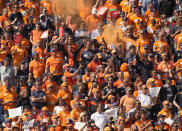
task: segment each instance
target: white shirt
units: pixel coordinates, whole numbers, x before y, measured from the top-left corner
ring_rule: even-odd
[[[174,122],[174,120],[169,117],[165,119],[164,122],[165,122],[171,126]]]
[[[101,129],[103,129],[105,126],[108,120],[107,116],[103,114],[105,113],[104,112],[100,113],[96,112],[91,115],[91,119],[95,121],[95,125],[99,127]]]
[[[54,109],[53,113],[54,111],[56,114],[56,115],[61,111],[64,109],[60,106],[55,106]]]
[[[96,37],[100,35],[99,31],[97,30],[99,29],[96,29],[92,31],[91,34],[91,38],[92,40],[96,39]]]
[[[140,101],[142,106],[146,106],[150,105],[151,107],[152,102],[150,98],[150,96],[146,95],[145,95],[142,93],[138,95],[137,100],[139,100]]]

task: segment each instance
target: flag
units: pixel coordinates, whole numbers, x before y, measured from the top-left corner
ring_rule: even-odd
[[[105,14],[108,9],[107,7],[103,6],[101,7],[99,7],[97,11],[97,16],[101,16]]]
[[[41,39],[44,39],[48,38],[48,30],[47,30],[43,32],[41,36]]]

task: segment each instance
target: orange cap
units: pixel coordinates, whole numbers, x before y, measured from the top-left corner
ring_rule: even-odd
[[[28,111],[23,114],[27,115],[32,115],[32,112]]]
[[[54,86],[51,82],[50,85],[49,83],[47,87],[49,88]]]
[[[65,64],[64,66],[63,64],[63,69],[66,69],[64,68],[71,66],[69,64]]]
[[[54,114],[51,118],[52,121],[57,118],[59,117],[55,115]]]
[[[154,78],[150,78],[147,80],[150,84],[150,82],[154,82],[156,80]]]
[[[69,85],[65,82],[64,81],[61,85],[61,87],[65,87]]]
[[[114,48],[111,52],[113,54],[117,52]]]
[[[108,100],[110,100],[116,96],[110,95],[108,96]]]
[[[162,102],[162,104],[163,106],[170,103],[168,102],[170,101],[166,100]]]
[[[106,78],[110,77],[110,74],[106,74],[104,78],[106,79]]]
[[[98,52],[97,57],[101,59],[102,57],[100,52],[99,54]]]
[[[47,111],[48,109],[45,105],[43,108],[42,106],[42,111]]]
[[[180,110],[180,116],[182,116],[182,110]]]

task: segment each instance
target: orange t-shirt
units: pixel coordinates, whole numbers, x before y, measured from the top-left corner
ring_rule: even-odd
[[[104,84],[105,81],[103,75],[104,73],[103,72],[99,72],[98,76],[98,80],[97,81],[100,88],[102,84]]]
[[[36,47],[34,51],[37,53],[38,53],[40,59],[45,58],[46,54],[45,53],[45,48],[42,49],[38,47],[37,48]]]
[[[161,51],[160,47],[163,46],[164,46],[166,50],[166,54],[168,54],[169,47],[167,42],[165,41],[158,40],[154,42],[156,43],[153,44],[153,49],[155,49],[160,52],[161,52]]]
[[[146,45],[150,45],[150,40],[147,38],[141,38],[137,39],[137,40],[136,44],[137,42],[137,46],[139,50],[141,57],[145,52],[144,46]]]
[[[10,49],[13,45],[14,47],[14,43],[11,41],[8,42],[8,46]],[[7,41],[5,40],[1,40],[1,44],[4,45],[5,45]]]
[[[33,41],[33,45],[36,46],[38,39],[39,41],[43,32],[42,30],[37,31],[39,30],[33,30],[31,33]]]
[[[49,82],[50,81],[45,81],[42,86],[42,89],[45,89],[45,92],[48,92],[48,86],[49,84],[53,84],[53,89],[52,87],[53,92],[56,92],[57,91],[56,87],[57,89],[57,83],[55,81]]]
[[[62,57],[57,57],[56,55],[56,58],[52,57],[49,57],[46,62],[46,66],[49,66],[49,70],[52,74],[55,70],[57,72],[52,75],[58,76],[56,75],[62,75],[63,74],[62,70],[64,61]]]
[[[142,128],[146,126],[147,124],[148,122],[149,124],[149,120],[141,121],[143,120],[137,120],[135,123],[135,124],[138,128]],[[144,130],[147,131],[147,129]],[[152,126],[152,125],[151,124],[151,126]]]
[[[29,71],[32,72],[33,72],[34,79],[35,78],[36,78],[40,76],[41,77],[45,70],[45,61],[40,59],[38,61],[32,60],[29,64]]]
[[[58,115],[61,122],[62,127],[63,126],[66,126],[67,119],[71,118],[70,117],[70,113],[69,110],[63,110],[59,112]]]
[[[81,110],[79,111],[75,110],[77,109],[73,109],[70,113],[70,118],[72,118],[77,121],[79,120],[81,112],[83,112]]]
[[[73,103],[74,105],[75,100],[71,100],[70,105],[72,109],[73,107]],[[83,100],[79,100],[79,102],[81,105],[85,105],[85,102]]]
[[[57,99],[57,95],[54,91],[54,93],[48,93],[47,91],[46,95],[47,99],[47,102],[51,104],[52,105],[47,104],[47,107],[49,112],[53,112],[54,106],[56,105]]]
[[[1,16],[0,17],[0,24],[1,22],[4,28],[4,24],[7,20],[8,22],[8,16],[4,15],[3,15]]]
[[[128,112],[135,107],[136,98],[133,96],[129,97],[126,95],[122,97],[120,101],[120,103],[122,103],[125,108],[126,112]]]
[[[57,95],[57,99],[61,98],[64,99],[67,104],[68,105],[69,105],[71,100],[72,100],[72,93],[70,91],[66,92],[63,90],[59,90],[58,94]],[[65,100],[64,98],[67,96],[67,98]]]
[[[158,65],[157,70],[162,71],[166,71],[174,68],[173,64],[171,63],[166,63],[163,61]],[[167,76],[168,75],[164,74],[162,76],[162,80],[164,80]]]
[[[0,93],[2,93],[6,91],[6,89],[5,85],[1,85],[0,88]],[[11,86],[11,91],[15,91],[14,86]]]
[[[155,79],[154,82],[154,86],[157,87],[162,87],[163,85],[161,80],[159,79]],[[148,87],[150,82],[151,82],[149,78],[146,83],[147,87]]]
[[[182,68],[182,59],[179,59],[175,64],[177,68]],[[182,75],[181,74],[181,70],[179,73],[178,71],[178,76]]]
[[[6,48],[1,51],[0,52],[0,62],[2,62],[6,56],[6,55],[11,53],[11,51],[9,47],[8,48],[7,50]],[[2,46],[2,45],[1,44],[1,46]]]
[[[69,86],[70,85],[74,85],[76,81],[76,77],[72,77],[72,73],[65,71],[64,73],[64,77],[65,75],[68,79]]]
[[[12,91],[8,92],[5,91],[1,93],[0,98],[2,101],[2,102],[15,101],[17,97],[17,93],[16,92],[11,90]],[[15,103],[7,103],[9,104],[4,104],[3,106],[3,110],[6,111],[9,109],[16,108],[16,107]]]
[[[63,130],[61,126],[55,126],[57,127],[53,127],[49,128],[49,131],[62,131]]]
[[[25,38],[22,38],[22,39],[21,43],[23,47],[27,46],[28,48],[30,45],[29,41]]]
[[[164,115],[165,117],[165,119],[169,117],[170,110],[165,111],[163,108],[158,114],[158,117],[160,115]]]
[[[96,72],[98,67],[98,66],[102,64],[101,62],[97,62],[91,61],[87,66],[91,71],[92,72]]]
[[[129,5],[129,1],[127,0],[123,0],[122,2],[121,0],[120,7],[121,7],[123,12],[127,12],[127,9]]]
[[[176,35],[174,39],[175,41],[176,47],[178,51],[180,50],[179,47],[179,43],[181,43],[182,41],[182,33],[177,35]]]
[[[15,66],[19,66],[20,62],[26,57],[28,56],[28,51],[23,47],[19,47],[15,45],[15,47],[14,45],[11,49],[11,53],[12,52],[15,50],[17,50],[12,56],[13,61],[13,65]]]
[[[136,26],[137,24],[138,26],[138,21],[142,21],[142,22],[146,23],[145,18],[142,16],[137,16],[135,13],[131,18],[130,16],[130,20],[134,22]]]
[[[145,13],[145,15],[147,18],[150,17],[151,13],[152,12],[148,9]],[[156,17],[160,16],[158,15],[160,14],[156,11],[154,12]]]

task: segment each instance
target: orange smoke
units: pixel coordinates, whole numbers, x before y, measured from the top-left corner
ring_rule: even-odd
[[[73,14],[78,13],[82,19],[82,20],[86,20],[86,18],[90,13],[91,15],[92,5],[92,0],[54,0],[53,5],[53,7],[55,10],[56,15],[60,16],[65,15],[65,16]]]
[[[114,25],[106,25],[104,26],[104,30],[102,36],[102,38],[103,36],[109,48],[111,48],[111,45],[115,45],[116,47],[117,43],[118,35],[117,27]]]

